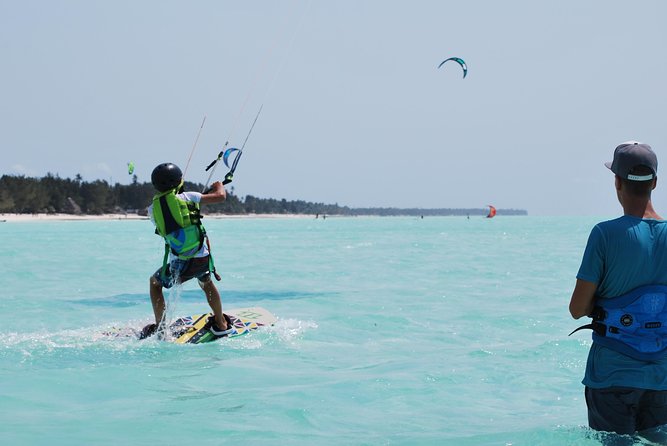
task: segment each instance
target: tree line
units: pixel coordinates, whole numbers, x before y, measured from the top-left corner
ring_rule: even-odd
[[[0,176],[0,213],[93,214],[122,213],[131,213],[144,214],[154,195],[155,191],[151,183],[139,183],[135,174],[131,184],[125,185],[117,183],[113,185],[104,180],[85,182],[79,174],[73,179],[64,179],[51,173],[41,178],[7,175]],[[360,208],[352,208],[335,204],[314,203],[301,200],[294,200],[263,198],[247,195],[243,198],[236,196],[232,186],[224,203],[207,205],[207,212],[226,214],[264,214],[359,215],[379,215],[388,216],[409,215],[422,216],[445,215],[484,215],[487,209],[438,209]],[[526,210],[499,209],[497,214],[512,215],[527,215]],[[202,190],[204,185],[185,181],[185,190]]]

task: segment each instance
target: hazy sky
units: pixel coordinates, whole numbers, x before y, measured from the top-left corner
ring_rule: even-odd
[[[312,201],[360,207],[482,207],[489,203],[501,208],[521,208],[533,215],[615,215],[620,211],[613,188],[613,176],[604,166],[618,143],[632,139],[651,143],[667,173],[667,127],[665,119],[667,66],[667,2],[661,0],[453,1],[318,0],[214,1],[112,1],[0,0],[0,174],[76,176],[129,184],[126,163],[134,160],[139,181],[149,181],[153,166],[166,160],[185,166],[204,115],[207,120],[186,176],[193,182],[206,182],[205,168],[229,137],[232,146],[240,146],[261,104],[265,105],[235,175],[236,194]],[[660,182],[653,198],[659,211],[667,215],[667,183]],[[455,63],[436,68],[441,61],[454,55],[466,60],[469,70],[466,80]]]

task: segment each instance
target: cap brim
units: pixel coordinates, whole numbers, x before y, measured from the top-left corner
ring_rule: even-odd
[[[611,170],[611,167],[613,162],[606,162],[604,163],[605,167],[606,167]]]

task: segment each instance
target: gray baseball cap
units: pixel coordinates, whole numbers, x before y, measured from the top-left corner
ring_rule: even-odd
[[[605,163],[605,166],[621,178],[636,181],[646,181],[651,180],[657,176],[657,170],[658,164],[656,155],[649,145],[634,141],[628,141],[617,146],[614,152],[613,161]],[[641,165],[646,166],[652,170],[652,174],[642,175],[634,175],[630,173],[632,169]]]

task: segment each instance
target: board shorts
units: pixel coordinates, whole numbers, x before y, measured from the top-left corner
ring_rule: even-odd
[[[162,274],[162,268],[159,268],[152,276],[165,288],[170,288],[177,283],[183,283],[193,278],[197,278],[200,282],[204,283],[210,281],[210,270],[209,266],[210,256],[198,257],[185,260],[176,258],[171,260],[168,264],[164,276]]]
[[[667,391],[620,387],[597,389],[585,387],[585,397],[588,409],[589,426],[593,429],[600,431],[613,432],[630,435],[667,424]]]

